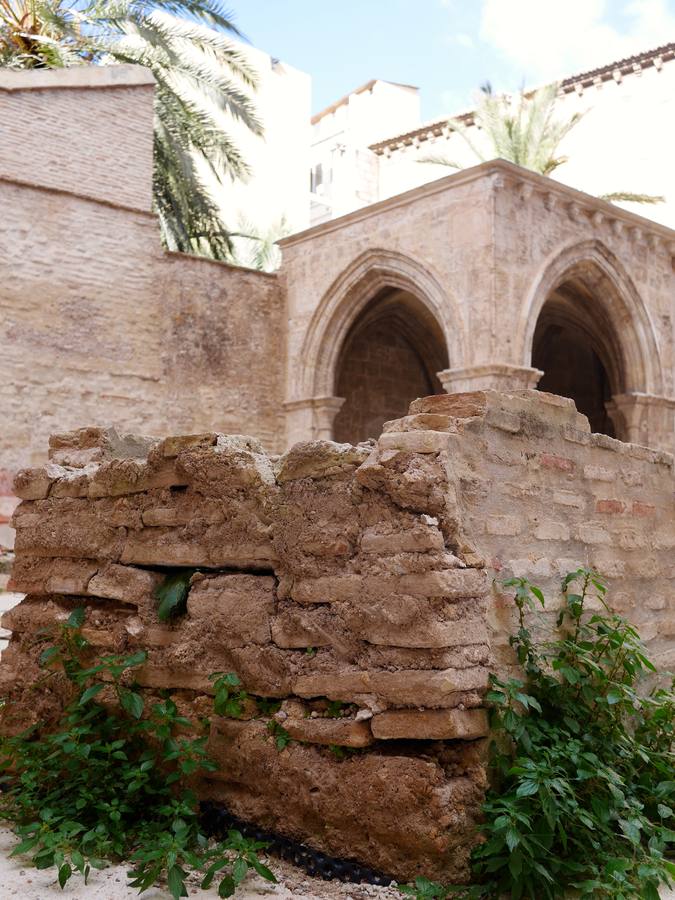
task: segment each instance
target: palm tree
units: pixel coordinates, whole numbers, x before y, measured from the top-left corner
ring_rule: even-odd
[[[245,178],[250,169],[223,125],[227,120],[239,123],[259,136],[263,129],[256,115],[252,96],[258,77],[229,35],[242,36],[217,0],[21,0],[0,0],[0,65],[21,68],[57,67],[91,63],[133,63],[149,67],[156,80],[154,147],[154,200],[166,246],[172,250],[202,253],[224,261],[231,258],[232,244],[218,209],[198,171],[201,162],[218,180]]]
[[[272,273],[281,266],[281,251],[277,244],[279,240],[291,234],[291,229],[285,216],[273,222],[265,228],[258,227],[250,220],[241,214],[238,221],[238,231],[230,233],[234,244],[232,256],[232,262],[237,265]]]
[[[569,160],[566,156],[557,155],[561,142],[580,121],[583,114],[575,113],[565,120],[556,117],[559,89],[559,84],[553,83],[529,93],[521,91],[516,102],[506,95],[495,95],[489,82],[482,86],[480,102],[471,120],[486,136],[490,150],[486,156],[475,143],[470,129],[465,122],[458,119],[448,121],[448,126],[462,138],[480,162],[500,158],[547,176]],[[629,201],[641,203],[657,203],[665,201],[663,197],[625,192],[615,192],[599,196],[607,201]],[[420,162],[437,164],[459,169],[463,167],[441,155],[422,158]]]

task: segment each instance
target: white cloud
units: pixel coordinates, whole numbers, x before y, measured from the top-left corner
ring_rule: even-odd
[[[556,0],[483,0],[480,25],[480,38],[490,44],[514,66],[530,83],[557,78],[607,63],[662,44],[675,39],[675,4],[664,0],[631,0],[620,5],[616,0],[567,0],[563,4]],[[621,20],[620,25],[615,24],[617,17]],[[608,21],[612,10],[615,15]]]
[[[473,39],[469,34],[463,32],[459,32],[452,36],[452,41],[456,44],[463,47],[471,49],[475,47],[475,43]]]

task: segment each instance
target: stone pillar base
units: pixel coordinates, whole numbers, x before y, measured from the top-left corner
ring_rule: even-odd
[[[286,415],[286,443],[288,447],[300,441],[317,440],[332,440],[333,424],[335,417],[344,403],[346,398],[325,396],[285,402],[284,407]]]
[[[522,390],[535,388],[543,373],[540,369],[497,363],[444,370],[438,373],[438,377],[447,393],[457,393],[470,391],[491,389],[502,391]]]
[[[628,442],[675,453],[675,398],[641,393],[628,393],[614,396],[605,406],[614,426],[618,437]]]

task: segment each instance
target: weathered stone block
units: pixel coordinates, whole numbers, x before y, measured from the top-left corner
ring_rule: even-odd
[[[205,576],[198,575],[193,577],[188,597],[187,608],[189,618],[192,623],[205,625],[223,647],[231,648],[244,646],[248,644],[266,644],[271,641],[270,620],[275,608],[274,579],[270,577],[246,575],[227,575]]]
[[[487,589],[487,577],[484,570],[468,568],[427,572],[397,576],[361,576],[352,574],[339,576],[329,576],[298,581],[292,586],[291,595],[299,603],[326,603],[358,598],[363,600],[396,595],[439,597],[450,599],[483,596]]]
[[[392,710],[375,715],[371,722],[372,733],[376,739],[473,740],[487,736],[489,730],[486,710],[476,709],[469,710],[445,709],[443,710]]]
[[[224,523],[202,526],[198,523],[176,528],[158,526],[129,533],[121,553],[121,562],[126,564],[183,567],[222,567],[264,569],[272,569],[276,559],[269,537],[269,528],[251,517],[246,520],[236,519]]]
[[[34,594],[52,594],[56,593],[80,595],[86,594],[89,582],[100,566],[96,561],[65,558],[34,557],[22,554],[16,559],[12,569],[11,579],[8,586],[10,590]]]
[[[306,715],[296,709],[297,704],[282,704],[282,710],[276,714],[275,718],[293,740],[303,741],[316,744],[361,748],[371,745],[374,740],[370,726],[369,721],[358,721],[353,718],[309,718],[309,709],[305,710]]]
[[[154,592],[156,588],[163,580],[165,576],[161,573],[143,570],[135,567],[111,563],[101,567],[88,584],[88,595],[121,601],[134,605],[154,608],[157,602],[154,598]]]
[[[326,673],[302,676],[294,680],[292,687],[294,693],[305,698],[321,697],[348,702],[357,702],[371,695],[386,706],[443,708],[455,706],[462,702],[461,694],[468,692],[483,692],[488,686],[488,670],[480,666],[468,669],[450,669],[439,671],[427,671],[405,670],[393,672],[373,671],[361,671]]]
[[[279,484],[306,478],[317,479],[351,474],[355,468],[361,465],[369,455],[370,448],[348,444],[342,444],[330,441],[298,442],[280,458],[276,468],[276,476]]]

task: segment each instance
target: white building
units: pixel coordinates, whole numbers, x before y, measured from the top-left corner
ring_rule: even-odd
[[[675,168],[673,164],[675,108],[675,42],[565,79],[561,83],[560,117],[567,118],[575,111],[585,115],[561,145],[560,151],[570,161],[555,171],[555,179],[594,195],[620,191],[666,196],[665,204],[648,207],[650,218],[673,227],[675,223]],[[418,93],[415,88],[372,80],[312,118],[314,134],[311,152],[312,220],[313,225],[373,202],[387,198],[449,174],[452,169],[420,161],[440,155],[468,167],[478,162],[461,138],[447,127],[447,117],[421,124]],[[467,126],[472,127],[471,110],[460,113]],[[646,212],[643,205],[625,204],[640,214]]]

